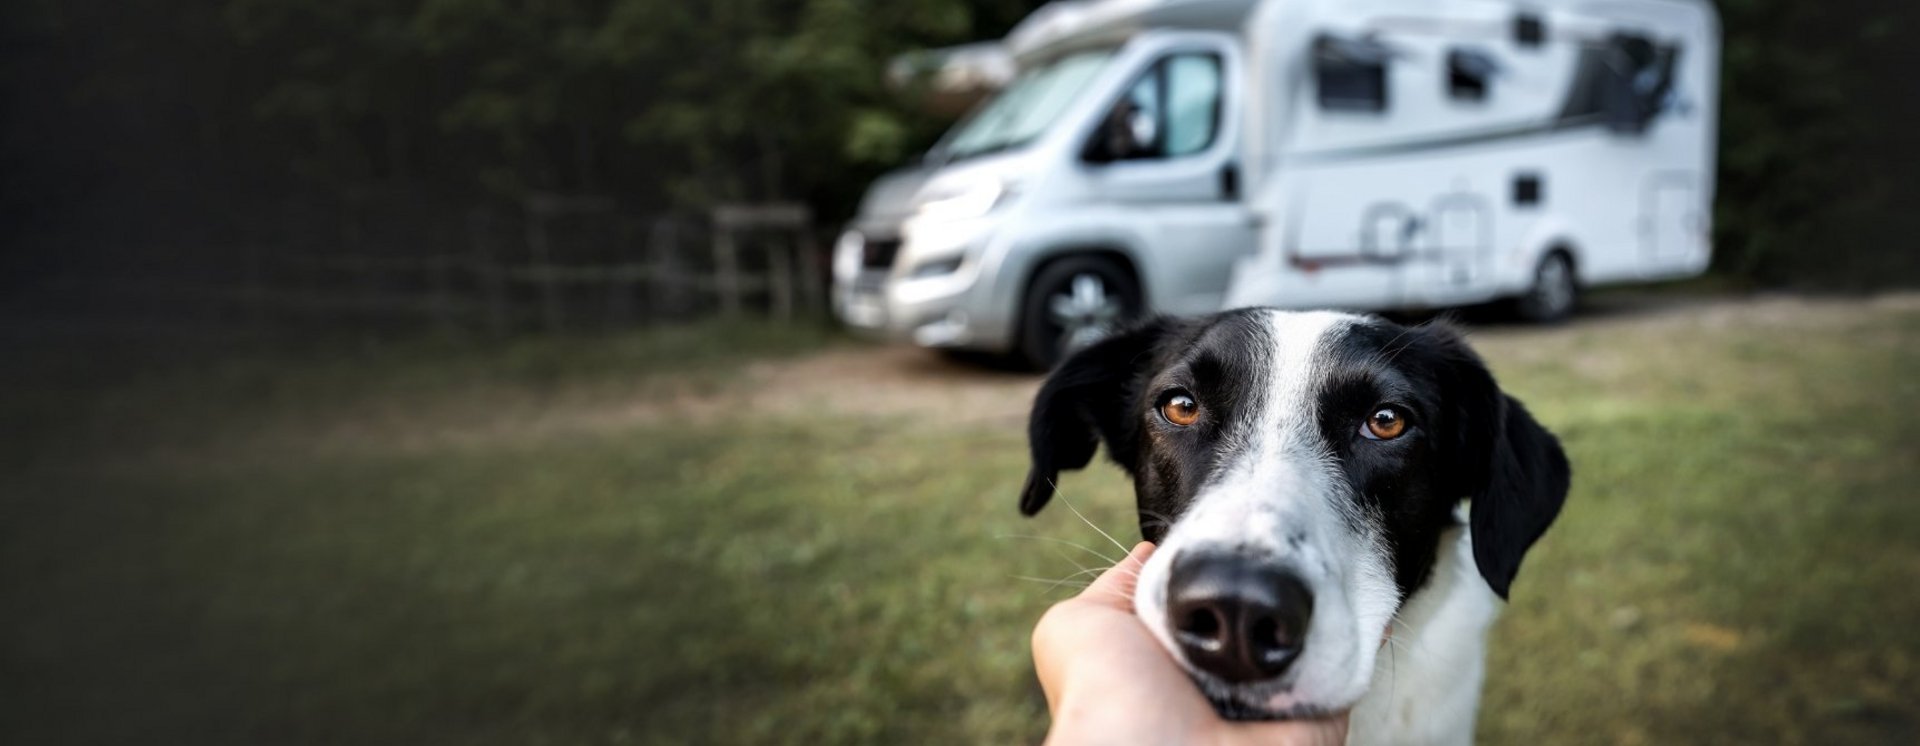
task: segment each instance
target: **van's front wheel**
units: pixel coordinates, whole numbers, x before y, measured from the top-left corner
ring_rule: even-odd
[[[1029,285],[1023,307],[1021,350],[1028,362],[1040,369],[1049,369],[1063,357],[1094,342],[1140,314],[1143,304],[1138,284],[1124,267],[1110,259],[1094,256],[1079,256],[1062,259],[1043,268]]]
[[[1566,320],[1574,311],[1578,297],[1577,280],[1570,257],[1563,251],[1556,250],[1547,254],[1536,268],[1533,285],[1527,293],[1516,299],[1515,310],[1522,319],[1536,323],[1552,323]]]

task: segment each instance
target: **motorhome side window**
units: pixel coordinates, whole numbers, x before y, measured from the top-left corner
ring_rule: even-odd
[[[1213,144],[1219,128],[1222,96],[1222,69],[1220,57],[1214,54],[1195,53],[1174,55],[1159,61],[1127,87],[1087,146],[1087,159],[1099,162],[1173,158],[1201,153]]]
[[[1392,56],[1392,49],[1372,37],[1353,38],[1323,34],[1316,38],[1313,47],[1313,63],[1317,102],[1324,111],[1380,113],[1387,110],[1387,68]]]
[[[1667,108],[1674,88],[1676,65],[1682,50],[1677,45],[1659,44],[1640,34],[1619,32],[1609,36],[1604,43],[1584,47],[1577,62],[1574,82],[1560,116],[1563,121],[1598,121],[1612,131],[1623,134],[1641,134]]]
[[[1447,58],[1447,87],[1450,98],[1461,101],[1478,102],[1486,100],[1490,82],[1499,70],[1499,64],[1491,55],[1483,50],[1472,48],[1456,48],[1449,50]]]

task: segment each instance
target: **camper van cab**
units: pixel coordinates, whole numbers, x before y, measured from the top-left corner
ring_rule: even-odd
[[[1570,313],[1580,287],[1692,276],[1707,268],[1713,187],[1718,25],[1706,0],[1097,0],[1044,6],[1004,40],[1018,75],[949,132],[918,164],[877,181],[835,249],[833,305],[847,324],[935,347],[1017,353],[1042,366],[1141,312],[1204,313],[1244,305],[1378,309],[1447,307],[1510,297],[1524,316],[1549,321]]]

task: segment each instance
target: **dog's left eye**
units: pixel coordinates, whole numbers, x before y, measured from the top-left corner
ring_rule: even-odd
[[[1407,428],[1406,417],[1394,407],[1381,407],[1371,414],[1364,422],[1361,428],[1361,435],[1371,440],[1390,440],[1400,437]]]
[[[1200,409],[1199,405],[1193,397],[1185,392],[1176,390],[1163,397],[1160,409],[1163,418],[1171,424],[1181,427],[1191,426],[1199,419]]]

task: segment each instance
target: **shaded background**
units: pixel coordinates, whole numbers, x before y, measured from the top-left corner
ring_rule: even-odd
[[[1046,725],[1024,645],[1032,620],[1118,551],[1135,533],[1127,485],[1105,465],[1063,483],[1064,504],[1029,522],[1012,510],[1025,465],[1024,415],[1038,376],[853,340],[801,310],[783,321],[770,289],[729,319],[704,292],[672,292],[673,279],[708,273],[717,207],[777,204],[788,219],[738,236],[746,247],[825,246],[871,179],[922,150],[958,112],[884,73],[898,53],[1000,36],[1038,2],[670,2],[6,0],[0,35],[0,660],[0,741],[26,743],[1031,742]],[[1496,635],[1480,735],[1486,743],[1910,743],[1920,736],[1920,502],[1913,499],[1920,385],[1914,85],[1920,14],[1907,2],[1727,0],[1714,276],[1675,287],[1597,294],[1571,326],[1532,329],[1474,315],[1474,338],[1507,387],[1564,439],[1580,473],[1564,519],[1530,559]]]
[[[8,0],[4,28],[4,185],[5,296],[16,311],[166,314],[243,286],[329,288],[347,281],[310,267],[339,257],[436,258],[526,254],[528,216],[586,214],[549,241],[554,263],[617,266],[607,246],[638,255],[643,244],[663,242],[659,220],[675,218],[694,246],[713,206],[731,203],[798,202],[811,208],[816,236],[829,238],[874,176],[923,150],[955,113],[934,108],[913,86],[889,87],[884,66],[905,51],[998,37],[1039,3],[1007,0],[665,2],[657,0],[579,2],[238,0],[206,2]],[[1744,283],[1849,289],[1915,282],[1915,181],[1914,9],[1895,0],[1731,0],[1719,3],[1726,32],[1715,270]],[[372,320],[414,322],[440,318],[402,310]],[[403,276],[386,280],[419,290],[434,279]]]

